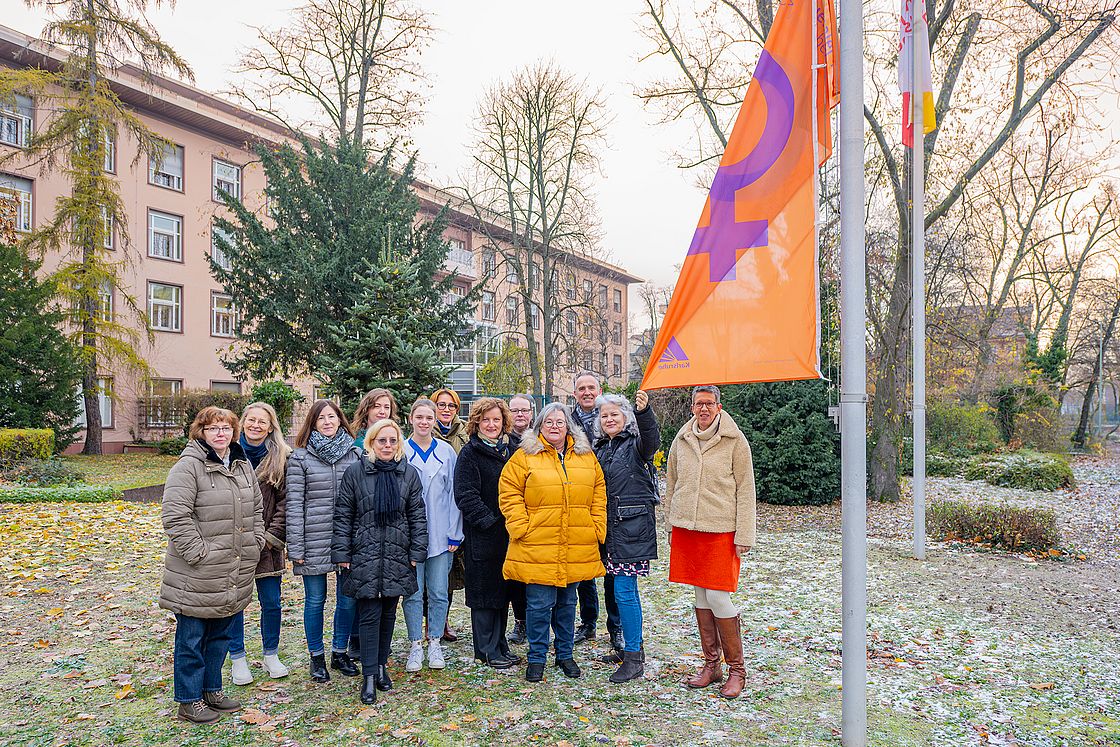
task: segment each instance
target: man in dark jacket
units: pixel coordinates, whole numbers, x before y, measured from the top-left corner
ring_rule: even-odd
[[[595,444],[599,412],[595,402],[602,392],[601,386],[598,376],[589,371],[582,371],[575,378],[573,395],[576,401],[573,413],[585,431],[589,443]],[[580,624],[576,629],[575,643],[594,640],[599,612],[598,592],[595,579],[580,582],[577,589],[579,602]],[[607,626],[613,649],[621,652],[623,644],[617,605],[614,598],[613,579],[608,575],[604,580],[604,595],[607,608]]]

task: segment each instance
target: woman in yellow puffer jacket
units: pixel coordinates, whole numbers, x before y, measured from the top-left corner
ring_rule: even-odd
[[[581,427],[576,426],[569,409],[558,402],[544,407],[531,428],[525,432],[520,447],[504,467],[499,484],[499,503],[510,539],[503,570],[505,578],[525,583],[527,600],[526,626],[529,645],[526,679],[535,683],[543,678],[551,628],[555,635],[556,663],[567,677],[581,676],[573,657],[577,583],[605,575],[599,549],[606,536],[606,494],[604,474]]]

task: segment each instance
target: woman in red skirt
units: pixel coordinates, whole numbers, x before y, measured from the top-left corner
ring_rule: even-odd
[[[666,508],[670,526],[670,581],[694,587],[696,617],[704,658],[704,667],[685,684],[698,689],[722,680],[721,655],[729,667],[728,679],[719,693],[726,698],[738,697],[746,683],[739,615],[730,598],[738,586],[741,559],[755,543],[755,492],[753,466],[749,444],[730,415],[723,416],[719,389],[714,386],[698,386],[692,392],[692,418],[682,427],[672,443],[667,462]]]

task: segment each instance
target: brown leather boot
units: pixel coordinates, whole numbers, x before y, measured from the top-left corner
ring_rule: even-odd
[[[741,633],[740,616],[732,618],[715,618],[715,622],[718,629],[724,658],[728,666],[728,677],[726,682],[720,690],[720,695],[725,698],[735,698],[739,696],[744,688],[746,676]]]
[[[704,657],[704,664],[697,674],[685,682],[688,686],[694,688],[703,688],[722,680],[723,676],[720,664],[721,651],[719,633],[716,624],[717,620],[711,609],[694,608]]]

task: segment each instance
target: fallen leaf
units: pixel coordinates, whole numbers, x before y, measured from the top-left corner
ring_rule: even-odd
[[[48,648],[50,644],[49,640],[45,639],[39,639],[33,644],[35,648],[43,649]]]
[[[458,724],[454,722],[443,724],[440,728],[441,731],[454,731],[460,728]]]
[[[135,690],[131,684],[125,684],[117,690],[114,696],[117,700],[122,700],[134,694]]]
[[[1045,682],[1041,683],[1037,683],[1029,684],[1029,687],[1037,691],[1041,691],[1050,690],[1055,688],[1055,683],[1051,682]]]
[[[265,724],[270,720],[270,716],[266,713],[258,709],[250,708],[243,711],[239,716],[240,720],[246,723],[257,725]]]

